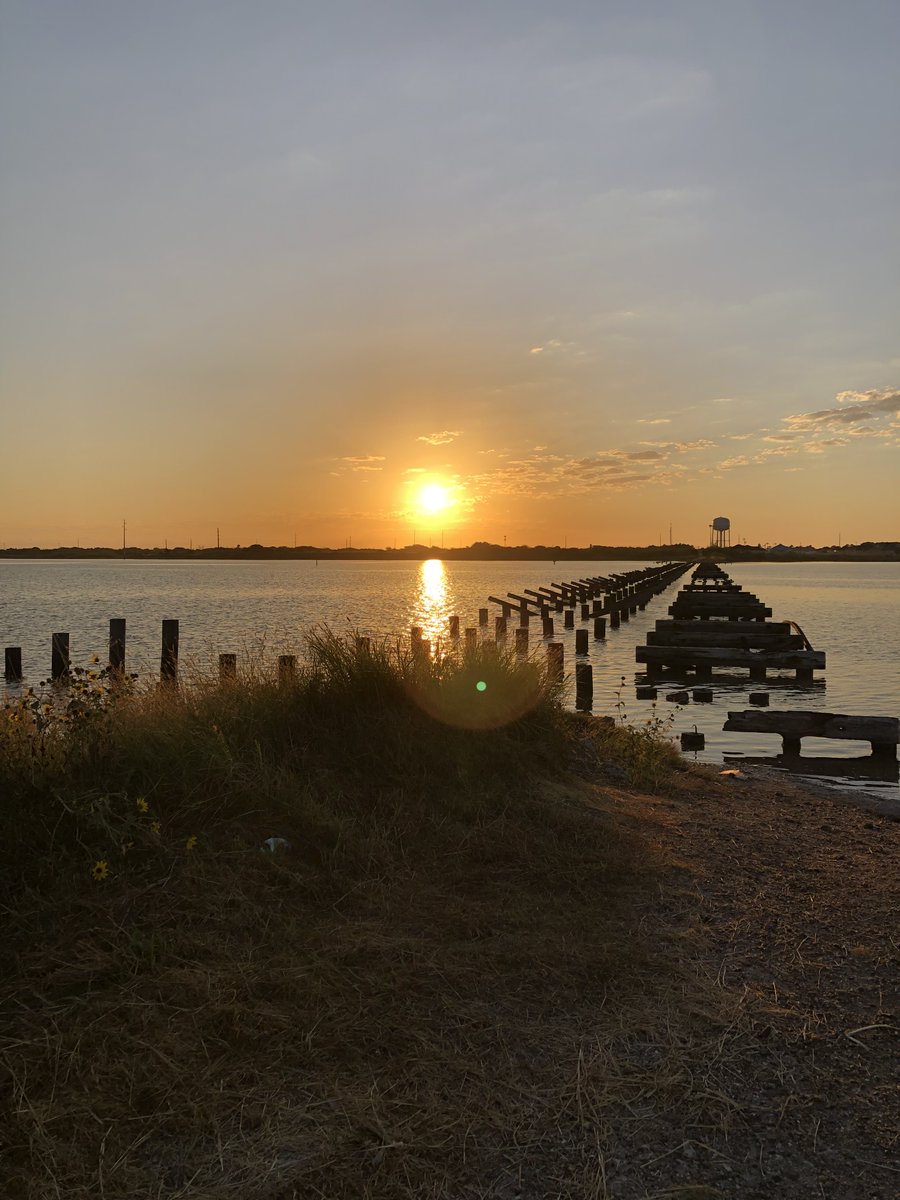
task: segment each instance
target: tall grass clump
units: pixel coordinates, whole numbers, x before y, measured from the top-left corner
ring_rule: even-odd
[[[604,811],[582,769],[586,743],[611,753],[619,731],[597,733],[561,706],[559,691],[536,666],[490,646],[431,657],[386,642],[368,647],[321,629],[310,636],[295,678],[284,683],[258,668],[230,685],[199,676],[169,688],[89,672],[67,688],[10,702],[0,713],[0,860],[5,937],[0,950],[1,1091],[13,1098],[0,1137],[6,1152],[9,1197],[233,1197],[486,1195],[510,1145],[553,1147],[557,1172],[596,1171],[595,1130],[583,1147],[571,1094],[572,1012],[608,993],[633,1006],[655,986],[634,897],[645,895],[653,870],[647,851]]]

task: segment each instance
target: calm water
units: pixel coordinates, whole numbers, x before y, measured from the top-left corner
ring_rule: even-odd
[[[303,629],[326,622],[335,630],[381,636],[405,634],[411,625],[421,625],[432,640],[445,635],[449,615],[459,614],[462,627],[476,625],[479,606],[491,608],[491,634],[497,605],[488,605],[487,597],[646,565],[632,562],[534,563],[273,562],[0,561],[0,632],[4,645],[21,645],[28,684],[48,675],[52,632],[70,631],[73,665],[86,665],[92,653],[105,657],[110,617],[128,619],[128,669],[158,670],[161,619],[179,618],[182,658],[206,667],[222,650],[263,659],[301,649]],[[773,619],[797,620],[815,648],[827,651],[827,669],[813,685],[798,685],[789,673],[766,682],[773,708],[805,708],[895,717],[900,709],[900,569],[895,563],[734,564],[727,568],[733,579],[773,608]],[[635,647],[666,611],[687,575],[601,642],[591,640],[590,659],[594,665],[594,713],[614,713],[622,701],[629,721],[673,713],[675,733],[696,727],[707,735],[702,760],[720,762],[726,753],[773,757],[781,744],[776,736],[726,734],[721,731],[727,709],[748,708],[747,692],[765,689],[739,673],[713,676],[715,702],[678,708],[662,699],[669,686],[661,687],[657,706],[635,699]],[[846,759],[868,753],[868,743],[803,739],[804,755]],[[574,632],[562,630],[559,617],[555,639],[565,643],[567,670],[574,662]],[[863,781],[865,789],[884,796],[884,785]],[[541,643],[532,620],[532,647]]]

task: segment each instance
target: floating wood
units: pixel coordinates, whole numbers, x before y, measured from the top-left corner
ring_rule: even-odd
[[[763,712],[752,709],[729,713],[723,731],[775,733],[782,737],[785,753],[799,753],[800,739],[807,736],[865,741],[869,741],[875,754],[896,755],[896,747],[900,739],[900,719],[889,717],[847,715],[805,710],[771,710]]]

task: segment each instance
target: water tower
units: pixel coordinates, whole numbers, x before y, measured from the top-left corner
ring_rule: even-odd
[[[710,540],[710,545],[718,549],[723,549],[730,545],[730,521],[728,517],[718,516],[713,519],[710,528],[711,533]]]

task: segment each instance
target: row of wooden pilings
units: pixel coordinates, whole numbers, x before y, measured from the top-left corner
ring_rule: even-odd
[[[517,611],[520,624],[514,629],[516,653],[524,658],[529,652],[529,626],[532,615],[540,618],[543,639],[554,637],[554,612],[563,612],[565,629],[573,629],[578,608],[582,622],[592,621],[595,640],[605,639],[607,626],[616,628],[689,567],[681,562],[613,576],[579,580],[534,591],[524,588],[524,597],[509,592],[507,600],[488,597],[503,609],[494,622],[494,638],[499,644],[506,640],[509,618]],[[179,620],[166,618],[162,623],[160,679],[165,684],[178,682]],[[126,659],[126,619],[116,618],[109,620],[108,669],[111,676],[124,676]],[[57,631],[51,638],[51,681],[63,684],[71,675],[70,633]],[[5,680],[9,684],[21,683],[24,677],[21,647],[4,647]],[[551,677],[562,677],[564,669],[563,643],[550,643],[547,647],[547,669]],[[584,699],[592,694],[592,671],[589,663],[576,663],[576,693]],[[224,683],[237,679],[237,654],[221,653],[218,660],[220,680]],[[288,683],[296,675],[296,655],[279,655],[277,665],[279,683]],[[431,646],[417,626],[411,630],[412,651],[430,654]],[[589,633],[587,627],[575,630],[575,655],[587,656]],[[478,646],[480,628],[470,627],[464,630],[466,648]],[[448,633],[452,642],[460,640],[460,617],[450,616]],[[489,626],[489,608],[479,608],[479,627]],[[368,649],[370,639],[361,636],[356,639],[357,649]]]
[[[536,590],[523,589],[524,595],[508,592],[506,600],[491,596],[488,600],[501,606],[501,613],[494,616],[494,644],[504,644],[508,635],[508,624],[514,613],[518,615],[518,624],[514,631],[516,654],[523,658],[529,654],[530,624],[532,616],[541,619],[541,637],[545,640],[555,636],[554,613],[563,612],[563,628],[575,630],[575,656],[587,656],[589,652],[589,629],[575,629],[576,613],[580,611],[581,622],[592,622],[594,640],[605,640],[607,628],[616,629],[690,567],[685,563],[670,563],[620,575],[583,579]],[[584,661],[575,663],[576,708],[591,708],[593,694],[593,667]],[[546,667],[549,678],[562,679],[564,675],[564,645],[560,642],[548,642]],[[478,627],[464,628],[465,649],[472,652],[479,644],[479,632],[490,625],[490,609],[479,608]],[[410,633],[412,652],[430,655],[432,648],[421,627],[412,626]],[[448,631],[452,643],[460,640],[460,617],[452,614],[448,622]]]
[[[160,664],[160,680],[164,683],[176,683],[178,676],[179,644],[179,621],[175,619],[163,619]],[[107,668],[111,676],[125,676],[126,619],[114,618],[109,621],[109,648]],[[70,636],[68,632],[56,632],[51,637],[51,681],[63,684],[72,674],[70,655]],[[20,684],[24,677],[21,647],[5,647],[4,654],[6,684]],[[218,656],[219,677],[222,683],[237,680],[237,654],[223,653]],[[280,655],[277,660],[278,678],[281,683],[289,682],[296,675],[296,655]]]

